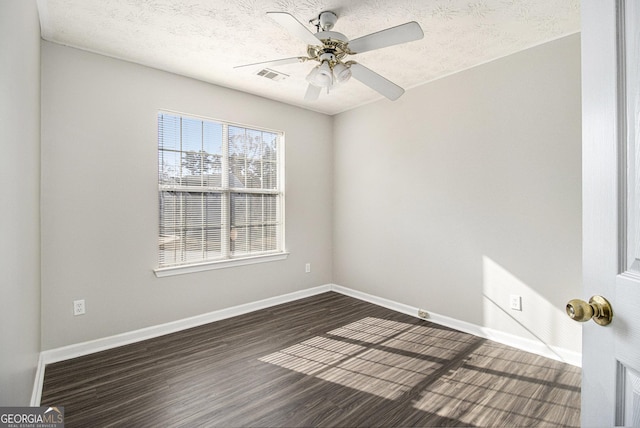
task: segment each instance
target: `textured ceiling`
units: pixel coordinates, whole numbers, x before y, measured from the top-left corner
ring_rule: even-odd
[[[329,114],[335,114],[384,97],[353,78],[313,103],[302,100],[308,85],[304,78],[316,63],[296,63],[272,68],[290,76],[277,82],[257,75],[262,67],[234,69],[237,65],[306,55],[306,44],[292,36],[265,14],[272,11],[289,12],[315,33],[315,27],[307,23],[325,9],[334,11],[340,17],[334,29],[352,39],[410,21],[418,21],[425,34],[424,39],[349,57],[407,89],[446,75],[579,31],[580,27],[579,0],[38,0],[43,38],[50,41],[134,62]]]

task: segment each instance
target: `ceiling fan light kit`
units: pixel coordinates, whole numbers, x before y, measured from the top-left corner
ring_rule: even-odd
[[[320,63],[309,72],[306,79],[309,83],[304,99],[309,102],[318,99],[322,88],[326,88],[327,92],[334,87],[336,83],[340,84],[348,81],[352,76],[363,83],[391,100],[397,99],[404,93],[404,89],[364,66],[352,60],[343,61],[347,56],[421,39],[424,34],[419,24],[414,21],[364,36],[351,41],[342,33],[331,31],[337,21],[337,15],[331,11],[325,11],[320,13],[318,17],[310,22],[317,27],[318,32],[313,34],[293,16],[285,12],[267,12],[268,16],[307,44],[307,56],[281,59],[235,67],[240,68],[267,64],[272,66],[312,60]]]

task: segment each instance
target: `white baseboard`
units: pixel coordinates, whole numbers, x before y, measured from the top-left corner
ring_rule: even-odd
[[[432,312],[425,308],[428,313],[428,321],[480,337],[484,338],[522,350],[579,367],[581,367],[582,357],[581,353],[550,345],[543,342],[525,338],[493,329],[462,321]],[[336,292],[394,310],[411,316],[418,317],[418,308],[407,305],[337,285],[332,284],[331,289]]]
[[[41,352],[40,354],[36,370],[33,389],[30,404],[30,406],[35,407],[40,406],[44,377],[45,368],[46,364],[43,360],[43,356]]]
[[[258,301],[223,309],[192,317],[159,325],[41,352],[35,377],[31,402],[31,406],[40,406],[44,377],[45,365],[153,338],[259,310],[323,293],[333,291],[405,314],[417,317],[418,308],[334,284],[328,284]],[[429,321],[470,334],[495,341],[522,350],[580,367],[582,354],[528,339],[440,315],[429,311]]]

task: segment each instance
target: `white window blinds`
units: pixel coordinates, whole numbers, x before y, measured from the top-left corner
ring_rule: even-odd
[[[232,124],[160,112],[158,116],[159,196],[159,267],[166,267],[250,257],[283,252],[283,217],[282,166],[283,135],[279,132],[247,128]]]

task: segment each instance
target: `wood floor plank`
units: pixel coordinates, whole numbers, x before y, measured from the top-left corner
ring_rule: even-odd
[[[580,369],[447,328],[336,293],[331,292],[133,344],[46,366],[41,404],[65,406],[66,427],[211,427],[458,426],[555,426],[578,427],[580,416]]]

